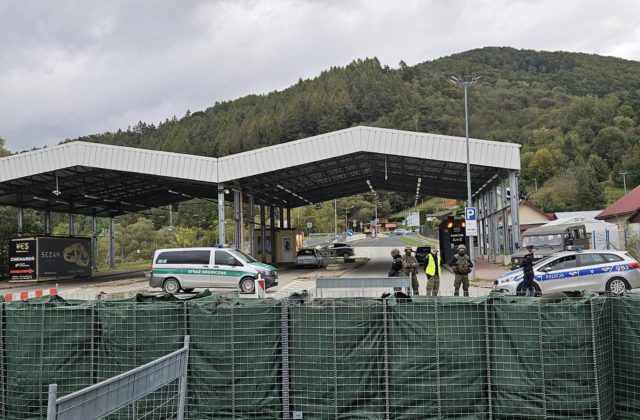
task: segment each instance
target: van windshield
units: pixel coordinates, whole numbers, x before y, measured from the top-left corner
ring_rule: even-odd
[[[551,234],[547,235],[541,235],[523,236],[523,247],[531,245],[535,247],[548,246],[562,246],[563,242],[562,234]]]
[[[233,255],[237,258],[246,263],[248,263],[257,262],[257,260],[241,251],[237,250],[233,250]]]

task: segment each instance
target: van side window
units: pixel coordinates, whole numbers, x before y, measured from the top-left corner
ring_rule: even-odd
[[[181,251],[166,251],[159,254],[156,260],[156,264],[181,264],[183,260]]]
[[[190,250],[188,251],[183,251],[183,263],[187,264],[208,265],[210,261],[210,252],[212,251],[206,250]]]
[[[215,265],[240,265],[235,257],[230,254],[226,251],[216,250],[215,255]]]

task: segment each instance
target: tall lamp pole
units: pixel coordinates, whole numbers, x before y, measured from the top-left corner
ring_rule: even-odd
[[[624,194],[626,195],[627,193],[626,178],[627,173],[628,175],[628,171],[622,171],[618,173],[623,176]]]
[[[466,160],[467,182],[467,207],[472,207],[471,183],[470,166],[469,137],[468,118],[468,87],[479,82],[480,80],[480,76],[474,76],[471,80],[467,80],[464,78],[455,76],[451,76],[451,82],[457,85],[462,85],[464,89],[465,125],[466,147]],[[474,250],[473,237],[470,241],[469,257],[474,262]],[[471,279],[475,278],[475,270],[472,270],[471,275]]]

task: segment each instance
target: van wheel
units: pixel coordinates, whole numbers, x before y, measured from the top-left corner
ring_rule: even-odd
[[[614,277],[607,282],[606,287],[606,291],[613,294],[618,295],[622,295],[626,291],[630,290],[628,283],[622,278],[618,277]]]
[[[172,278],[168,278],[170,279],[166,279],[163,285],[163,288],[165,292],[171,294],[175,294],[179,292],[181,288],[180,284],[177,279]]]
[[[347,262],[349,259],[350,258],[350,254],[347,252],[343,253],[342,255],[344,262]]]
[[[250,294],[255,292],[255,286],[254,279],[249,277],[246,277],[241,280],[239,285],[240,287],[241,292],[246,294]]]

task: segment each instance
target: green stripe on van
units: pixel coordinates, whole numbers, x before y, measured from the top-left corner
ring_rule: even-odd
[[[219,275],[231,277],[242,277],[248,275],[254,278],[254,273],[250,272],[242,271],[231,270],[209,269],[201,268],[203,269],[189,268],[154,268],[153,271],[154,275]]]

